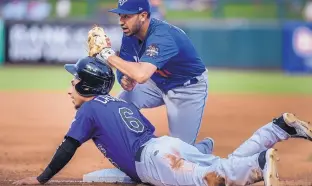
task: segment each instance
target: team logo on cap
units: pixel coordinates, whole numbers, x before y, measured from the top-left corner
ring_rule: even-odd
[[[154,57],[158,56],[159,52],[159,49],[157,45],[155,44],[151,44],[151,45],[147,47],[146,51],[146,55],[150,57]]]
[[[119,0],[120,7],[121,6],[125,5],[123,4],[125,3],[129,0]]]

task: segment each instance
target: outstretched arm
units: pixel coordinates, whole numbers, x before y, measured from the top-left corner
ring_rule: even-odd
[[[135,63],[126,61],[119,57],[115,55],[108,55],[107,58],[108,63],[116,68],[122,73],[127,76],[139,83],[145,83],[153,74],[157,69],[158,68],[154,65],[148,62],[139,62]]]
[[[111,43],[109,38],[104,31],[104,29],[98,26],[94,26],[88,33],[88,40],[89,56],[97,56],[99,53],[101,57],[105,59],[103,60],[108,63],[112,66],[119,70],[122,74],[139,83],[143,83],[147,81],[153,74],[157,69],[156,65],[149,62],[141,61],[143,62],[137,62],[129,63],[129,61],[123,59],[115,54],[115,53],[111,48]],[[118,81],[121,82],[122,75],[119,73],[118,77]]]
[[[16,185],[33,185],[44,184],[47,182],[56,174],[68,163],[75,153],[77,149],[80,145],[80,142],[71,137],[66,136],[62,143],[58,148],[55,153],[51,161],[44,171],[37,177],[33,177],[27,178],[17,181],[12,184]]]

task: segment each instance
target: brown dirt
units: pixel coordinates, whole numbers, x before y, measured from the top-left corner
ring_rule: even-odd
[[[1,117],[0,122],[0,185],[9,185],[12,180],[16,180],[28,176],[35,176],[39,174],[49,162],[55,151],[57,146],[61,143],[63,136],[67,131],[75,112],[70,101],[65,93],[53,92],[39,92],[35,93],[29,92],[0,92],[1,101],[0,108]],[[246,139],[259,127],[269,122],[272,118],[277,116],[284,112],[292,112],[305,119],[312,120],[311,109],[312,101],[312,97],[304,96],[275,96],[211,94],[203,118],[203,123],[198,138],[200,140],[208,136],[213,137],[216,143],[215,154],[225,156],[230,153],[241,143]],[[279,151],[279,155],[281,160],[278,165],[281,179],[287,180],[287,185],[311,185],[312,181],[312,144],[306,141],[297,139],[292,139],[275,146]],[[113,166],[108,162],[91,142],[86,142],[77,152],[71,161],[53,180],[67,179],[76,180],[81,180],[83,174],[96,170]],[[166,111],[164,107],[159,108],[143,110],[143,112],[155,125],[157,129],[156,134],[161,135],[167,134],[168,129],[167,124]],[[63,183],[53,183],[51,184],[66,185]],[[69,185],[84,185],[79,183]]]

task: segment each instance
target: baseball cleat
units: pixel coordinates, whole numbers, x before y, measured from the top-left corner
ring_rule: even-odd
[[[290,113],[284,113],[283,116],[283,118],[286,124],[291,127],[295,129],[295,134],[291,134],[290,136],[294,138],[302,138],[307,139],[311,141],[312,141],[312,126],[308,123],[310,122],[303,121],[297,118],[294,114]]]
[[[276,149],[271,148],[266,151],[266,163],[263,170],[264,185],[267,186],[279,186],[279,178],[277,169],[277,165],[276,165],[279,160]]]

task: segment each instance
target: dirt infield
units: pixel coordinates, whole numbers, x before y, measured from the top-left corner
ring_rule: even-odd
[[[0,108],[1,115],[0,124],[0,185],[9,185],[13,181],[28,176],[35,176],[39,174],[49,162],[57,147],[61,142],[75,113],[70,100],[66,94],[57,92],[17,93],[0,92],[1,101]],[[200,140],[208,136],[213,137],[216,143],[215,154],[225,157],[228,154],[232,152],[235,148],[252,134],[257,128],[267,123],[274,117],[286,111],[295,113],[299,116],[308,120],[312,120],[311,110],[312,100],[312,96],[270,96],[248,95],[224,95],[220,94],[216,95],[211,94],[208,101],[198,139]],[[279,169],[281,180],[288,180],[286,185],[312,185],[312,143],[302,140],[294,139],[276,145],[276,147],[279,151],[280,156]],[[83,174],[96,170],[113,166],[108,162],[91,142],[88,142],[80,147],[70,163],[53,179],[56,180],[68,179],[81,181]],[[154,109],[144,110],[142,111],[155,125],[157,130],[156,135],[162,135],[167,134],[167,124],[166,111],[164,107]],[[68,184],[52,182],[51,185],[83,185],[79,182]]]

